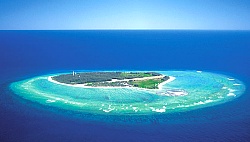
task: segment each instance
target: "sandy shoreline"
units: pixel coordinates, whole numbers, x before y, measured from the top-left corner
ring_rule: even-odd
[[[169,76],[169,79],[159,84],[158,87],[159,90],[162,90],[162,87],[166,84],[171,82],[175,80],[176,78],[172,76]]]
[[[50,81],[50,82],[62,85],[74,87],[89,88],[104,88],[102,89],[107,88],[139,88],[137,87],[124,86],[118,87],[119,86],[114,87],[108,86],[102,86],[98,87],[86,86],[86,84],[73,84],[75,85],[71,84],[68,84],[59,82],[52,79],[52,76],[50,76],[48,77],[48,81]],[[173,81],[174,79],[175,81],[175,77],[169,76],[169,79],[163,82],[158,85],[158,89],[161,90],[163,86],[164,85],[168,83]],[[142,80],[141,78],[137,80]],[[159,78],[158,76],[157,78]],[[144,87],[143,89],[145,89]]]

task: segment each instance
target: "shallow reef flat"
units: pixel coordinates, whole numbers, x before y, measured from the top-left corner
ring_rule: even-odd
[[[200,108],[212,106],[230,101],[242,95],[245,90],[245,85],[237,79],[229,76],[210,72],[196,71],[153,71],[162,75],[171,77],[157,89],[150,89],[134,87],[102,87],[98,88],[92,87],[79,87],[72,85],[67,85],[54,82],[48,79],[50,76],[57,76],[61,74],[45,75],[39,76],[32,78],[12,83],[10,87],[13,92],[23,98],[43,105],[57,107],[57,108],[86,113],[110,115],[141,115],[162,114],[166,113],[187,111]]]

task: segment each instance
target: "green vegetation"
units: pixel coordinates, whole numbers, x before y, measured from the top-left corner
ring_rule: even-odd
[[[158,85],[163,82],[165,81],[162,79],[148,79],[150,80],[135,81],[129,82],[135,87],[143,88],[152,89],[158,89]]]
[[[99,82],[87,83],[86,86],[96,87],[100,86],[105,87],[109,86],[107,87],[119,87],[117,86],[121,87],[125,87],[130,85],[125,81],[119,81],[117,82]]]
[[[85,73],[77,73],[73,75],[74,74],[65,74],[57,76],[52,77],[52,79],[62,83],[71,84],[80,84],[97,82],[110,81],[113,79],[123,80],[124,79],[142,78],[145,77],[157,76],[161,75],[161,74],[153,72],[127,72],[129,73],[125,72],[87,72]]]
[[[63,83],[68,84],[84,84],[87,86],[97,87],[101,86],[116,87],[137,87],[151,89],[156,89],[158,88],[158,84],[169,79],[169,76],[161,77],[162,75],[158,73],[154,72],[84,72],[86,73],[81,73],[65,74],[52,77],[53,80]],[[154,79],[150,79],[146,78],[142,80],[137,80],[134,78],[143,78],[146,77],[153,77]],[[111,80],[116,79],[116,82]],[[159,76],[159,78],[157,77],[154,76]],[[123,79],[128,79],[126,80]]]
[[[143,73],[141,72],[137,73],[129,72],[131,73],[122,72],[121,75],[122,77],[127,78],[135,78],[150,77],[160,75],[160,74],[151,73],[149,72]]]

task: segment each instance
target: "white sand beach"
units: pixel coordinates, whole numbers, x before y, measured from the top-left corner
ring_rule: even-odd
[[[163,82],[158,85],[159,90],[162,90],[162,87],[166,84],[171,82],[175,80],[176,78],[172,76],[169,76],[169,79]]]

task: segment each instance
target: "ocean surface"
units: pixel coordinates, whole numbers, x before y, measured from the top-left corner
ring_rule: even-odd
[[[147,142],[204,141],[233,141],[247,142],[250,138],[250,93],[249,89],[250,85],[250,31],[163,31],[159,30],[155,31],[108,31],[0,31],[0,142],[16,141],[20,142],[39,141],[77,141],[96,142],[103,141],[107,142],[112,141],[136,142],[141,141]],[[74,70],[80,70],[99,71],[114,70],[155,71],[196,70],[221,74],[236,78],[243,82],[245,86],[245,91],[241,96],[222,104],[181,112],[170,113],[162,115],[127,116],[88,114],[45,105],[24,99],[10,89],[11,83],[39,76],[49,74],[53,74],[73,71]]]

